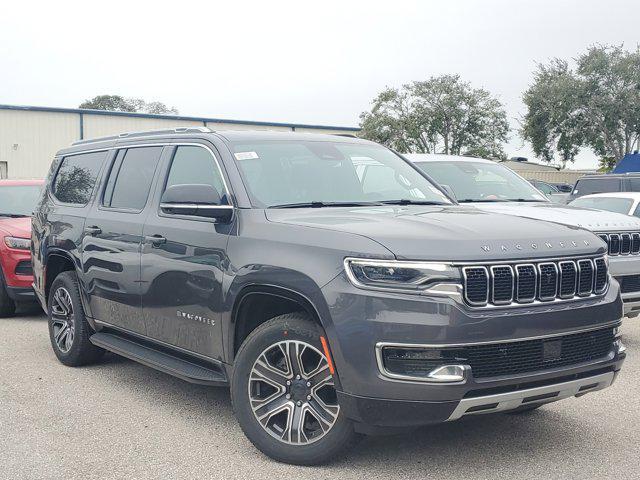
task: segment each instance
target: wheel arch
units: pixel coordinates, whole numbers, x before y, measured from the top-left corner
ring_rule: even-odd
[[[231,314],[230,336],[228,344],[231,360],[233,361],[239,348],[246,337],[261,324],[274,317],[288,313],[301,312],[306,313],[315,323],[324,328],[321,315],[318,308],[306,295],[286,287],[266,284],[245,286],[239,293],[233,306]]]
[[[77,265],[72,256],[68,252],[61,250],[53,250],[48,253],[45,262],[45,279],[44,292],[45,302],[48,302],[48,299],[51,285],[57,276],[64,271],[73,271],[77,272]]]

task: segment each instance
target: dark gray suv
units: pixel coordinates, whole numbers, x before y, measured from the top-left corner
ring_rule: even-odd
[[[324,463],[342,452],[362,434],[449,421],[471,414],[532,410],[546,403],[599,390],[611,385],[626,356],[617,331],[623,310],[617,283],[610,279],[604,244],[591,233],[578,228],[483,211],[458,205],[406,160],[376,143],[347,137],[293,133],[213,132],[205,128],[186,128],[78,142],[57,154],[33,220],[32,247],[36,293],[49,315],[49,331],[54,352],[64,365],[77,366],[96,361],[108,350],[194,383],[230,386],[233,409],[245,434],[259,449],[277,460],[300,464]]]

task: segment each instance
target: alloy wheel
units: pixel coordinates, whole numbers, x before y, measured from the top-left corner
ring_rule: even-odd
[[[259,355],[252,368],[249,379],[249,398],[252,410],[261,427],[278,440],[288,444],[301,445],[315,442],[328,433],[334,425],[338,417],[339,410],[333,377],[325,355],[313,346],[305,342],[292,340],[280,342],[268,347]]]
[[[53,329],[53,338],[59,350],[63,353],[68,353],[73,344],[75,329],[74,330],[75,318],[71,296],[67,289],[63,287],[59,287],[55,292],[53,296],[51,308],[51,318]]]

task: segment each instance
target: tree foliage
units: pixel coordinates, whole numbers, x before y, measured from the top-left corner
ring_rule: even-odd
[[[581,147],[589,148],[603,159],[603,165],[611,162],[612,157],[616,162],[632,150],[640,137],[640,50],[629,52],[620,47],[598,46],[591,48],[584,54],[577,58],[575,71],[566,60],[554,59],[546,65],[539,65],[534,77],[534,82],[524,94],[523,99],[527,109],[521,131],[523,138],[531,143],[535,153],[549,163],[558,157],[563,165],[574,160]]]
[[[509,128],[506,114],[501,103],[484,89],[475,89],[467,82],[462,81],[458,75],[443,75],[424,81],[408,84],[399,89],[387,88],[373,100],[371,111],[361,113],[361,136],[382,143],[403,153],[423,153],[472,154],[487,157],[504,157],[502,145],[507,139]]]
[[[91,109],[128,112],[137,112],[153,114],[169,114],[178,115],[178,110],[173,107],[167,107],[164,103],[156,101],[147,102],[142,99],[132,98],[127,98],[117,95],[100,95],[82,103],[78,108],[85,109]]]

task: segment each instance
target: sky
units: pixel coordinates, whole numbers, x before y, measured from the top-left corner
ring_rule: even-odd
[[[595,44],[622,44],[631,49],[640,42],[640,1],[636,0],[476,0],[298,1],[142,1],[76,2],[60,0],[55,2],[4,2],[0,27],[0,104],[73,107],[98,94],[111,94],[161,101],[187,115],[236,119],[351,126],[358,126],[360,113],[370,108],[372,99],[387,86],[394,87],[442,74],[458,74],[475,87],[486,88],[504,104],[512,129],[506,151],[509,156],[523,156],[536,160],[529,146],[516,133],[525,110],[520,97],[530,84],[537,64],[555,57],[573,59]],[[591,168],[597,166],[594,154],[582,150],[573,168]]]

